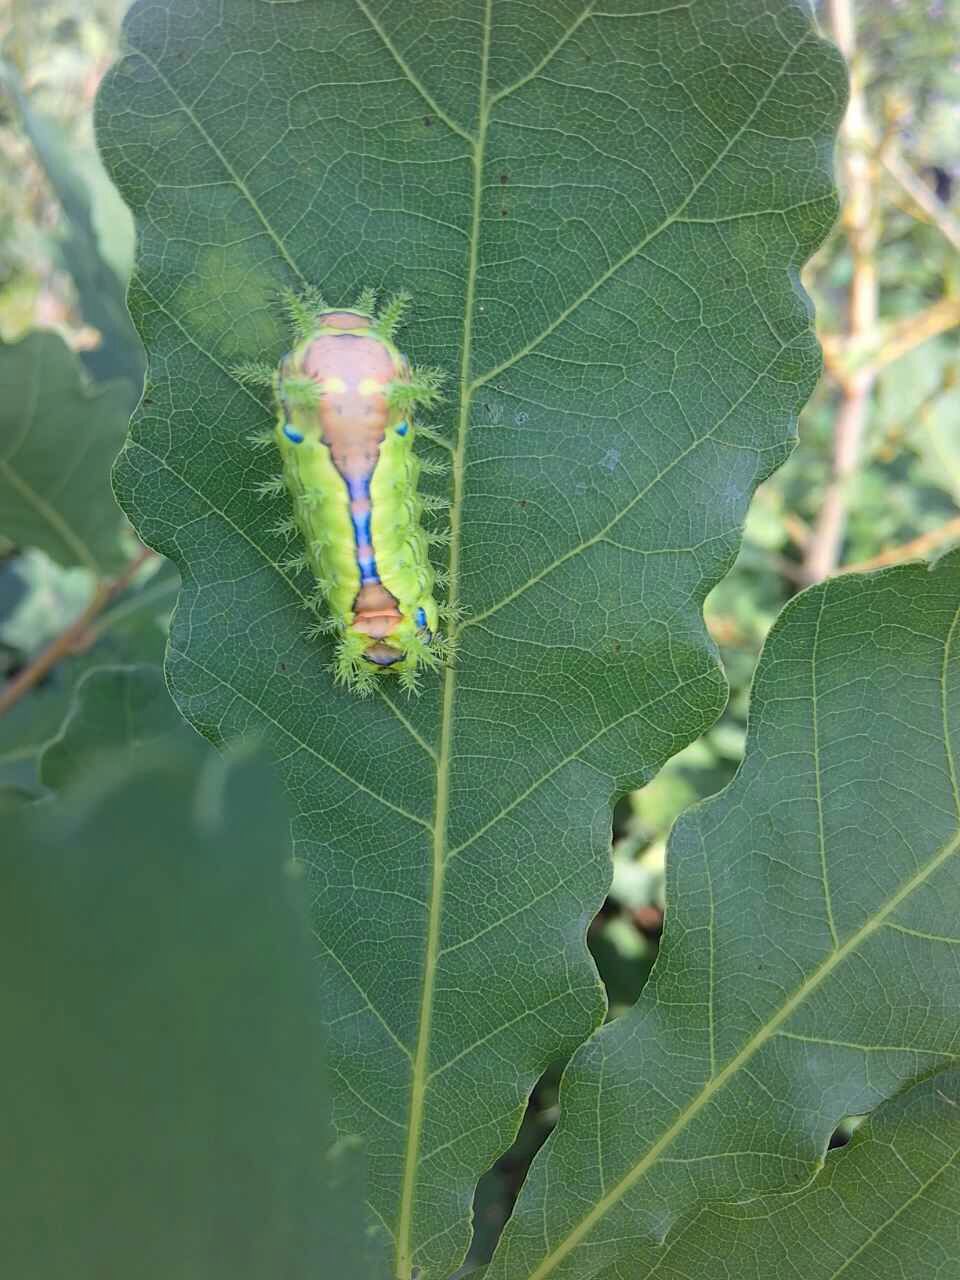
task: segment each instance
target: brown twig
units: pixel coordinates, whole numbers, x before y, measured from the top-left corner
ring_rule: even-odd
[[[922,344],[960,325],[960,298],[947,298],[942,299],[921,311],[904,319],[890,330],[870,359],[870,364],[876,373]]]
[[[937,528],[898,546],[894,547],[866,560],[846,565],[840,569],[840,573],[866,572],[893,565],[912,559],[922,558],[955,538],[960,540],[960,516],[956,516]]]
[[[91,625],[113,599],[129,586],[142,565],[157,554],[145,546],[116,577],[99,582],[90,602],[82,614],[11,680],[4,687],[0,695],[0,717],[4,714],[53,669],[59,662],[70,654],[82,651],[90,643],[89,632]]]
[[[769,566],[776,571],[781,577],[798,586],[807,586],[803,565],[784,556],[769,552],[768,557]]]
[[[783,524],[785,532],[792,543],[801,550],[805,550],[809,545],[812,535],[812,530],[805,520],[797,513],[788,511],[783,514]]]
[[[886,170],[899,184],[923,213],[937,228],[954,248],[960,251],[960,224],[938,200],[935,194],[890,145],[881,151],[881,160]]]
[[[867,461],[890,461],[902,446],[902,440],[915,423],[923,423],[942,395],[954,385],[954,378],[949,365],[935,385],[903,416],[884,428],[882,435],[874,442],[869,452]]]
[[[878,229],[875,205],[876,155],[866,108],[862,65],[856,57],[856,29],[852,0],[828,0],[827,6],[833,37],[851,68],[850,102],[841,130],[841,162],[845,191],[843,218],[854,264],[849,294],[847,348],[871,341],[876,331],[878,312],[878,285],[876,259]],[[863,437],[877,370],[871,364],[840,373],[841,399],[835,426],[833,470],[804,559],[803,574],[806,583],[819,582],[836,570],[847,524],[847,497],[850,480],[859,466]]]
[[[826,371],[842,386],[857,372],[867,368],[875,375],[892,363],[924,343],[960,325],[960,298],[945,297],[916,313],[870,335],[869,341],[855,340],[837,335],[824,335],[821,339]]]

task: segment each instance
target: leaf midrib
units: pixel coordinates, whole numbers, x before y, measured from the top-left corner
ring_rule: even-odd
[[[459,573],[465,457],[472,393],[539,346],[575,309],[680,216],[711,173],[734,146],[780,80],[802,41],[793,46],[745,122],[731,137],[673,215],[661,224],[569,307],[540,335],[508,360],[472,380],[470,375],[482,194],[484,156],[490,113],[494,105],[516,89],[515,85],[488,97],[489,54],[492,20],[492,0],[485,0],[477,133],[475,139],[441,111],[368,10],[364,0],[356,1],[413,85],[449,127],[472,144],[473,190],[459,384],[460,413],[452,466],[451,531],[448,598],[451,637],[455,641],[463,626],[456,621],[460,587]],[[410,1105],[396,1236],[396,1275],[399,1280],[409,1280],[414,1265],[413,1222],[426,1093],[430,1083],[429,1060],[435,982],[439,951],[449,812],[449,783],[456,684],[456,662],[445,667],[442,693],[431,876],[423,982],[410,1087]],[[595,0],[591,0],[575,23],[564,33],[563,44],[593,11]],[[534,77],[558,51],[555,47],[522,82]]]
[[[410,1104],[396,1238],[396,1274],[399,1280],[406,1280],[413,1274],[413,1221],[426,1095],[430,1083],[429,1056],[446,861],[450,773],[457,666],[454,660],[444,668],[432,849],[432,871],[423,980],[416,1044],[410,1083]],[[460,587],[461,530],[466,449],[472,391],[470,375],[483,184],[483,173],[489,109],[487,95],[493,0],[485,0],[478,112],[478,133],[472,145],[473,189],[459,383],[460,408],[456,444],[452,459],[452,483],[448,603],[451,635],[455,639]]]

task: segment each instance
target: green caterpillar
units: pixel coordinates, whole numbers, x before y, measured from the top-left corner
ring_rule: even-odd
[[[289,490],[295,515],[278,528],[287,535],[299,529],[305,544],[304,562],[314,572],[319,592],[313,603],[326,602],[331,617],[313,629],[315,634],[333,630],[338,635],[332,669],[336,681],[365,696],[374,689],[378,673],[394,671],[408,693],[418,690],[420,668],[436,668],[447,655],[448,644],[439,633],[439,609],[433,594],[438,575],[429,561],[428,545],[445,541],[444,534],[426,534],[421,523],[424,510],[447,505],[417,493],[418,473],[445,469],[417,457],[412,447],[417,433],[444,444],[430,429],[414,425],[413,410],[437,402],[442,375],[435,369],[413,368],[392,340],[410,299],[398,294],[377,314],[375,293],[366,290],[352,308],[330,310],[314,292],[285,298],[298,342],[275,369],[258,363],[238,366],[233,373],[247,384],[273,387],[278,413],[275,430],[268,435],[280,448],[284,473],[260,488],[265,495]]]

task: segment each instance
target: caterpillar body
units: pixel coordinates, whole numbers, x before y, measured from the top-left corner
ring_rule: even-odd
[[[353,308],[327,309],[316,296],[286,299],[299,341],[273,371],[262,365],[242,366],[236,372],[246,381],[264,384],[269,376],[279,412],[273,434],[283,461],[282,483],[293,497],[294,521],[305,542],[305,557],[332,618],[317,629],[338,632],[333,669],[335,679],[364,695],[373,689],[379,673],[395,672],[408,692],[417,690],[419,669],[436,667],[446,653],[434,591],[437,575],[429,561],[429,543],[442,538],[426,534],[421,523],[427,502],[416,489],[421,463],[413,449],[417,430],[412,411],[437,401],[441,376],[436,370],[414,368],[391,340],[408,300],[401,294],[375,315],[375,299],[368,290]]]

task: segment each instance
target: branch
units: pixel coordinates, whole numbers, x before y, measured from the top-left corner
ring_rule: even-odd
[[[6,684],[0,694],[0,717],[8,711],[64,658],[87,647],[90,642],[89,632],[91,625],[113,599],[129,586],[142,565],[157,554],[145,546],[115,578],[99,582],[90,602],[82,614],[54,640],[15,677]]]
[[[936,529],[921,535],[899,546],[887,550],[869,559],[855,563],[846,565],[841,568],[840,573],[867,572],[913,559],[922,558],[954,539],[960,539],[960,516],[956,516]]]
[[[960,324],[960,298],[944,297],[937,302],[885,329],[856,339],[839,335],[821,335],[825,370],[842,386],[851,379],[854,373],[866,369],[876,375],[887,366],[929,340],[946,332]]]
[[[868,461],[888,462],[901,446],[901,440],[915,423],[924,424],[931,410],[942,395],[954,385],[949,368],[941,376],[937,383],[902,417],[886,427],[881,436],[873,445],[869,454]]]
[[[899,184],[912,200],[955,249],[960,251],[960,224],[940,202],[935,194],[892,148],[888,147],[881,151],[881,160],[886,170]]]
[[[878,231],[875,203],[876,173],[875,149],[866,109],[862,69],[856,58],[855,18],[852,0],[829,0],[827,8],[833,37],[851,66],[850,100],[841,131],[841,162],[845,191],[843,218],[854,264],[849,293],[847,334],[844,347],[856,346],[870,341],[876,332],[878,313],[878,284],[876,262]],[[833,476],[826,488],[814,530],[804,556],[803,575],[807,583],[819,582],[836,570],[847,524],[847,498],[849,483],[859,465],[865,426],[877,370],[865,366],[840,374],[841,399],[834,432]]]
[[[906,318],[890,330],[879,347],[873,354],[870,363],[875,373],[930,339],[950,330],[960,324],[960,298],[946,297],[914,315]]]
[[[812,530],[805,520],[796,513],[788,511],[784,513],[782,521],[786,533],[791,542],[800,550],[804,550],[809,546],[812,535]],[[794,565],[795,570],[798,565]]]

